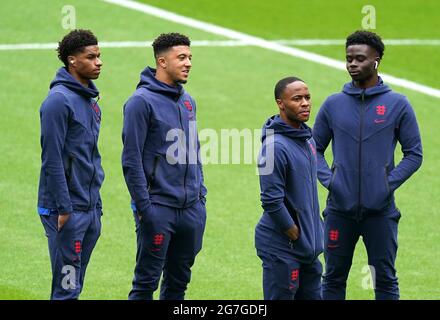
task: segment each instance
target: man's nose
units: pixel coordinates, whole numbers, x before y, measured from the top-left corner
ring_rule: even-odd
[[[352,60],[349,64],[349,68],[357,68],[358,66],[358,64],[356,60]]]

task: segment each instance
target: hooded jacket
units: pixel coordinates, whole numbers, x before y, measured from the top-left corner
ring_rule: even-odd
[[[320,216],[317,189],[317,166],[316,149],[311,130],[306,124],[302,124],[301,129],[296,129],[286,124],[277,114],[266,121],[263,127],[262,138],[263,143],[259,159],[261,199],[264,212],[256,228],[255,243],[258,250],[269,253],[275,252],[282,255],[292,255],[301,262],[310,263],[315,260],[323,250],[322,221]],[[299,238],[293,242],[283,233],[295,224],[299,229]]]
[[[140,74],[140,81],[135,92],[128,100],[124,106],[124,122],[122,136],[123,143],[122,164],[125,180],[132,199],[133,209],[142,213],[148,212],[151,202],[177,208],[187,208],[206,196],[207,191],[203,183],[202,165],[198,157],[200,147],[197,135],[196,120],[196,104],[190,95],[185,91],[181,85],[171,86],[157,80],[155,76],[156,70],[148,67]]]
[[[102,208],[99,191],[104,179],[104,174],[101,164],[101,159],[98,149],[98,140],[101,118],[101,111],[95,98],[100,94],[91,80],[86,88],[70,74],[63,66],[57,72],[55,78],[50,85],[50,90],[40,109],[41,137],[40,141],[42,150],[41,157],[42,161],[38,197],[38,210],[40,214],[48,214],[52,211],[56,211],[61,214],[70,213],[74,210],[86,211],[96,208]]]
[[[394,191],[420,167],[422,162],[422,146],[419,130],[414,112],[406,97],[394,92],[379,78],[378,85],[365,89],[358,88],[351,82],[344,85],[342,92],[331,96],[324,102],[317,116],[313,130],[313,135],[316,142],[318,155],[318,177],[320,181],[329,191],[327,206],[328,212],[346,216],[358,220],[370,215],[384,215],[395,210]],[[394,163],[394,153],[397,141],[402,145],[403,158],[396,167]],[[332,140],[333,163],[330,169],[324,157],[324,152]]]

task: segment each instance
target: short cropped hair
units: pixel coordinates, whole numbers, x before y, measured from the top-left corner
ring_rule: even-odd
[[[381,60],[385,50],[385,46],[380,36],[375,33],[369,31],[361,30],[360,30],[353,33],[347,37],[346,42],[346,48],[352,45],[364,44],[369,46],[375,49],[378,53]]]
[[[98,44],[98,40],[90,30],[76,29],[67,34],[63,39],[59,42],[57,50],[58,54],[58,58],[63,62],[66,67],[68,66],[67,56],[73,55],[79,52],[83,52],[85,47]]]
[[[291,76],[293,77],[287,77],[280,80],[278,82],[275,87],[274,91],[275,99],[279,99],[282,93],[287,86],[289,84],[297,81],[304,82],[304,81],[299,78],[295,77]]]
[[[159,55],[172,47],[177,46],[181,46],[181,45],[189,47],[191,42],[189,38],[186,36],[182,34],[178,33],[162,33],[156,38],[152,44],[154,52],[154,56],[157,58]]]

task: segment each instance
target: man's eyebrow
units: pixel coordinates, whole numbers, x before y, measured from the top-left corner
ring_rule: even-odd
[[[303,97],[310,96],[310,94],[296,94],[292,95],[292,97]]]

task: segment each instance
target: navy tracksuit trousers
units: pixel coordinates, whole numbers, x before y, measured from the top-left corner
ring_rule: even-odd
[[[52,285],[50,298],[53,300],[78,299],[83,287],[86,270],[88,264],[93,250],[101,232],[101,218],[102,212],[99,208],[88,211],[75,211],[71,213],[70,218],[66,221],[61,230],[58,230],[58,214],[52,211],[49,215],[42,215],[40,216],[48,241],[52,272]]]
[[[191,268],[198,253],[201,249],[206,220],[206,210],[205,205],[201,200],[189,208],[181,209],[156,204],[152,204],[152,209],[150,214],[142,216],[141,221],[135,211],[134,216],[136,225],[137,245],[136,264],[134,272],[133,286],[128,298],[132,300],[153,299],[153,292],[157,290],[160,278],[163,272],[160,294],[160,300],[183,300],[191,275]]]
[[[263,263],[263,291],[265,300],[321,300],[321,285],[322,265],[318,258],[308,264],[299,262],[298,260],[292,257],[271,254],[257,249],[257,253]]]
[[[324,219],[325,230],[324,245],[324,254],[326,266],[326,270],[323,277],[322,290],[322,295],[323,299],[334,300],[340,300],[345,299],[346,291],[346,283],[352,263],[352,259],[356,243],[361,235],[365,245],[368,257],[368,264],[373,268],[374,272],[372,272],[376,300],[394,300],[399,299],[399,295],[398,280],[396,276],[395,263],[398,245],[397,239],[398,223],[401,213],[397,210],[392,213],[384,216],[371,216],[364,219],[359,222],[340,216],[333,214],[326,215]]]

